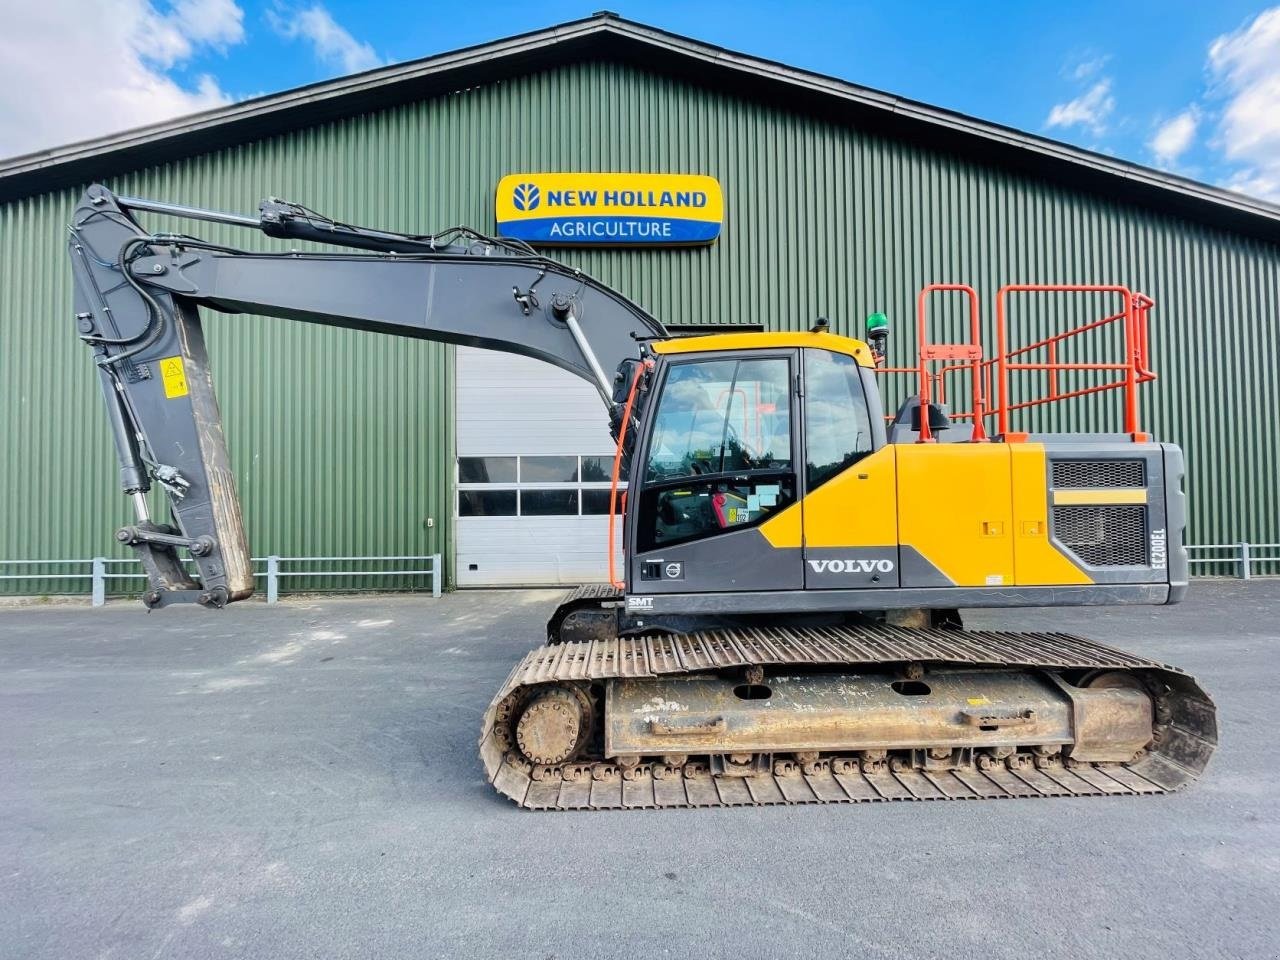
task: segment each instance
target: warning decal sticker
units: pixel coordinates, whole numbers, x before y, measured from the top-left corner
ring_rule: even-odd
[[[159,365],[164,391],[166,398],[175,398],[187,396],[188,389],[182,357],[177,355],[159,360]]]

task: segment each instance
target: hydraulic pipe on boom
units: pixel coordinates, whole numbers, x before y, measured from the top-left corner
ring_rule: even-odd
[[[667,337],[666,329],[642,308],[580,271],[542,255],[521,242],[486,236],[461,226],[433,236],[371,230],[334,221],[297,204],[273,199],[262,202],[258,218],[112,194],[103,186],[93,186],[77,208],[68,238],[74,273],[77,334],[94,350],[121,470],[121,487],[135,505],[135,522],[117,531],[117,538],[138,550],[150,581],[143,600],[151,607],[184,600],[215,607],[250,596],[253,586],[246,540],[197,306],[518,353],[552,363],[594,384],[612,414],[613,381],[604,372],[640,355],[640,344]],[[150,233],[132,216],[137,210],[258,230],[271,238],[304,240],[363,251],[359,253],[252,253],[174,233]],[[155,482],[167,492],[174,523],[158,523],[150,516],[146,494]],[[191,576],[176,553],[189,551],[197,573]]]

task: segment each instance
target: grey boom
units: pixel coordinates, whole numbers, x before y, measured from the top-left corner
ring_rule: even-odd
[[[117,538],[137,549],[150,581],[144,600],[151,607],[184,600],[214,607],[249,596],[254,588],[249,555],[197,307],[269,316],[516,353],[552,363],[594,384],[611,413],[615,382],[605,373],[639,357],[639,343],[668,336],[661,322],[611,288],[516,241],[493,238],[460,226],[431,237],[392,233],[337,223],[291,202],[264,200],[257,218],[116,196],[103,186],[91,186],[75,211],[68,242],[75,280],[76,333],[93,349],[121,466],[121,487],[134,500],[136,523],[117,530]],[[132,214],[142,210],[257,229],[269,236],[355,248],[366,253],[249,253],[183,235],[149,233]],[[174,524],[152,521],[145,495],[155,481],[167,492]],[[177,548],[187,548],[198,572],[194,580],[178,559]]]

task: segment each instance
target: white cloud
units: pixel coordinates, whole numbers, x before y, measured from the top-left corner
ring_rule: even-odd
[[[1235,32],[1218,37],[1208,48],[1209,70],[1216,83],[1216,93],[1227,100],[1218,123],[1219,144],[1226,158],[1240,166],[1226,186],[1280,203],[1280,7],[1272,7]]]
[[[1072,100],[1053,106],[1046,121],[1048,128],[1080,126],[1098,134],[1104,133],[1107,119],[1114,109],[1115,100],[1110,91],[1111,83],[1110,78],[1102,78],[1082,95]]]
[[[1239,172],[1221,184],[1229,189],[1280,204],[1280,171],[1273,166],[1269,169],[1259,168],[1250,168]]]
[[[186,34],[193,41],[217,46],[221,48],[242,42],[244,38],[243,11],[233,0],[174,0],[171,17],[176,22],[182,23]]]
[[[1160,125],[1148,145],[1159,165],[1166,167],[1172,167],[1192,144],[1195,138],[1199,121],[1198,111],[1192,106]]]
[[[1083,81],[1100,72],[1110,59],[1110,55],[1097,55],[1082,60],[1078,62],[1065,73],[1069,78],[1078,81]]]
[[[148,0],[41,0],[23,5],[22,14],[6,16],[4,30],[0,32],[0,156],[10,156],[135,127],[225,104],[231,99],[209,74],[196,78],[192,89],[169,76],[166,71],[189,60],[202,48],[222,49],[244,41],[243,12],[233,0],[176,0],[161,12]]]
[[[305,7],[297,7],[278,4],[267,11],[267,19],[274,30],[283,37],[291,40],[302,38],[310,42],[318,59],[323,63],[338,68],[344,73],[354,73],[380,66],[384,62],[371,45],[358,40],[335,20],[326,8],[318,4]]]

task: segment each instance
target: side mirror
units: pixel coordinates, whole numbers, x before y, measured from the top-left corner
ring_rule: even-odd
[[[885,313],[877,312],[869,315],[866,319],[867,340],[871,348],[874,360],[878,364],[884,361],[886,353],[887,342],[889,333],[889,322]]]

